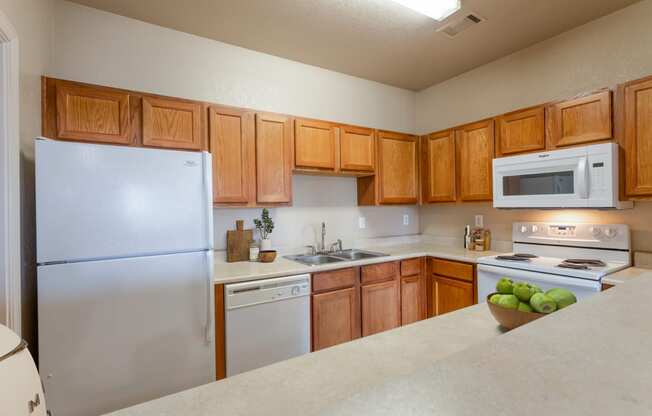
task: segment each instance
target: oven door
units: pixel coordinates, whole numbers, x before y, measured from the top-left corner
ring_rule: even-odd
[[[493,163],[494,207],[498,208],[553,207],[589,207],[589,177],[588,166],[589,158],[585,151],[572,150],[570,151],[544,153],[495,159]]]
[[[496,284],[501,278],[506,278],[516,281],[523,281],[529,283],[535,284],[545,291],[554,288],[564,288],[569,290],[574,293],[579,301],[601,291],[601,282],[597,281],[571,277],[508,268],[485,265],[478,265],[478,281],[477,288],[478,292],[477,296],[478,302],[485,302],[488,295],[495,292]]]

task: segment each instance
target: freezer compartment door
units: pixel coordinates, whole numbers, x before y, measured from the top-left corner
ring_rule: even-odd
[[[170,255],[42,266],[38,267],[38,307],[40,372],[45,388],[49,407],[55,415],[78,416],[98,415],[213,381],[215,372],[212,330],[213,303],[210,276],[212,268],[212,251]]]
[[[496,285],[499,280],[504,277],[516,281],[521,281],[537,285],[544,291],[554,288],[564,288],[573,292],[580,301],[597,293],[601,290],[601,283],[597,281],[572,277],[568,277],[550,274],[492,266],[482,264],[478,266],[478,292],[477,296],[478,302],[486,302],[486,297],[491,293],[495,292]]]
[[[66,142],[39,139],[35,141],[36,169],[37,262],[42,263],[69,260],[97,259],[202,250],[212,247],[211,162],[209,153],[163,150]]]

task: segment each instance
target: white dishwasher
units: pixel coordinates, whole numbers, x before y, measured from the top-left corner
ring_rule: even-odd
[[[299,275],[231,284],[225,285],[226,331],[226,368],[227,376],[231,376],[310,352],[310,274]]]

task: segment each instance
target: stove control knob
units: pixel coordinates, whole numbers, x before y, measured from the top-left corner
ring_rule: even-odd
[[[535,233],[539,231],[539,227],[537,225],[533,225],[532,228],[531,227],[533,233]]]
[[[602,229],[599,227],[591,227],[590,230],[593,236],[594,237],[598,239],[602,236]]]
[[[617,230],[613,228],[606,228],[604,232],[605,236],[610,239],[614,238],[617,234]]]
[[[528,229],[528,227],[524,225],[523,224],[520,228],[520,232],[523,234],[527,233]]]

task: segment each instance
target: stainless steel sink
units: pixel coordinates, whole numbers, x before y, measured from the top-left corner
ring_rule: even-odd
[[[285,256],[285,258],[296,261],[303,264],[308,265],[319,265],[340,262],[345,260],[345,259],[328,255],[291,255],[289,256]]]
[[[345,261],[352,261],[387,256],[387,254],[355,249],[349,249],[347,250],[338,251],[328,254],[306,255],[293,255],[285,256],[285,258],[307,265],[320,265],[340,262]]]
[[[387,254],[355,249],[344,250],[335,252],[331,254],[333,256],[346,259],[347,260],[359,260],[380,257],[387,256]]]

